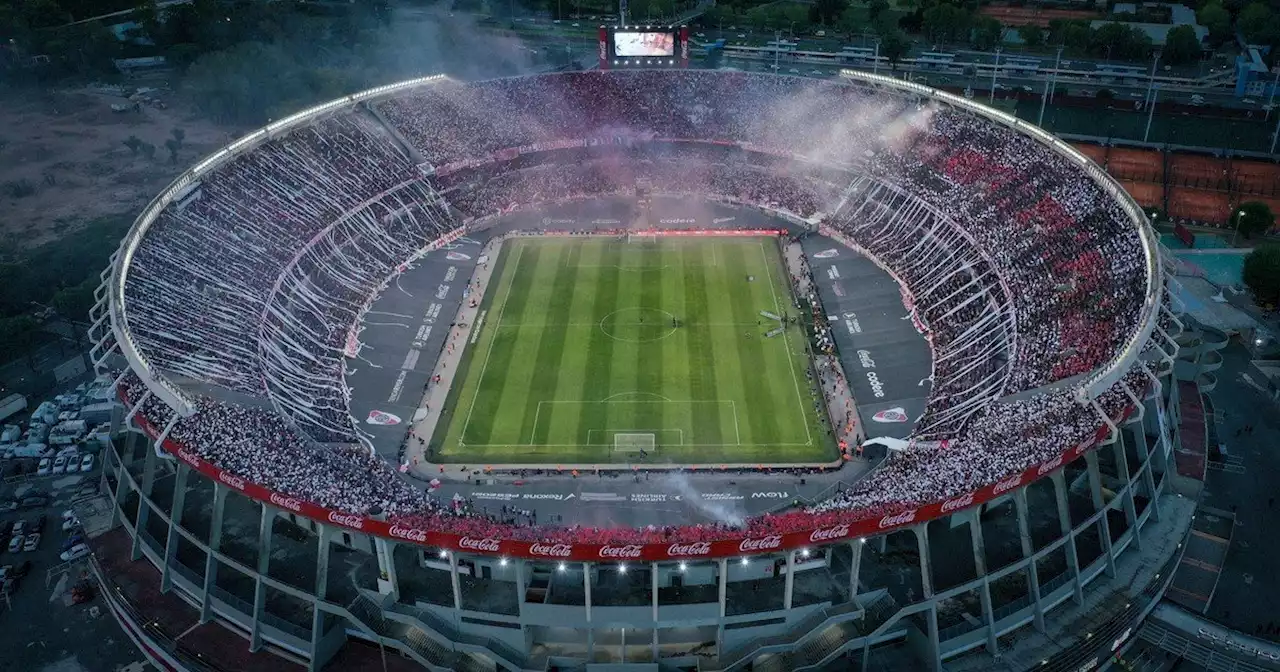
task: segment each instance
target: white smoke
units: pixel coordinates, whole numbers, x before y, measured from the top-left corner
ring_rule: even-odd
[[[681,472],[671,472],[662,480],[665,484],[682,497],[682,501],[719,523],[735,527],[742,527],[746,521],[745,512],[739,507],[726,502],[710,501],[704,499],[701,492],[695,488],[688,474]]]

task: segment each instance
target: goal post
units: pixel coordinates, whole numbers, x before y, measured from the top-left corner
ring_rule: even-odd
[[[653,453],[656,448],[656,438],[654,433],[628,433],[620,432],[614,434],[614,442],[613,451],[617,453]]]

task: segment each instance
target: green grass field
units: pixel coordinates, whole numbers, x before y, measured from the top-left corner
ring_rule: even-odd
[[[763,335],[778,324],[760,313],[793,314],[778,246],[769,238],[584,238],[513,238],[505,242],[483,304],[480,330],[469,344],[432,443],[435,461],[483,464],[544,463],[678,463],[682,464],[819,462],[836,458],[836,451],[819,423],[806,373],[805,336],[797,325],[770,339]]]

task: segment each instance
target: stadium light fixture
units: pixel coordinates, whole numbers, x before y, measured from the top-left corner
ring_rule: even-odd
[[[562,562],[558,564],[558,571],[562,573],[566,572],[567,570],[567,565]]]
[[[627,567],[625,563],[620,563],[618,567],[618,572],[621,574],[625,574],[627,570]]]
[[[508,562],[507,558],[503,557],[499,560],[499,565],[503,567],[507,566]]]
[[[800,552],[800,553],[803,558],[807,558],[810,557],[810,550],[806,548],[802,548]]]
[[[679,571],[683,572],[687,570],[688,566],[687,567],[687,563],[682,561],[683,562],[680,562],[678,567]]]
[[[447,559],[448,555],[448,551],[443,549],[439,551],[439,558],[442,559]]]
[[[745,566],[749,564],[749,558],[744,556],[745,557],[742,557],[740,561],[741,565]]]

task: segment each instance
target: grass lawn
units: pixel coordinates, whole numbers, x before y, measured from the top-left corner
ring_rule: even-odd
[[[837,457],[834,446],[820,424],[809,383],[803,333],[798,325],[768,339],[764,334],[778,325],[760,312],[795,315],[778,246],[772,238],[576,238],[516,238],[505,242],[482,307],[480,331],[469,345],[432,443],[437,461],[482,464],[541,463],[774,463],[827,461]]]

